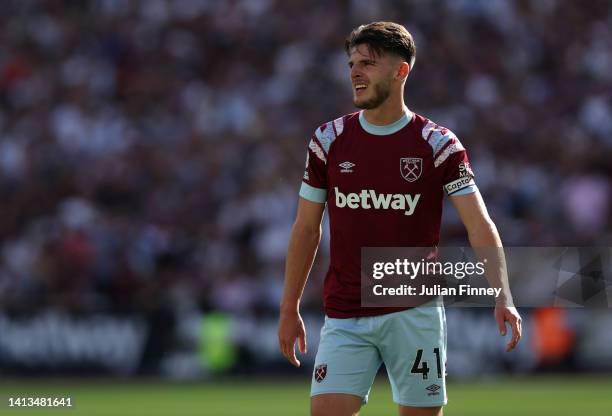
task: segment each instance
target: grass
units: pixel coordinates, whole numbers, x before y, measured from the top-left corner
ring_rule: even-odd
[[[0,396],[3,402],[0,406],[0,415],[40,415],[143,416],[171,415],[252,416],[308,415],[309,399],[308,395],[309,385],[304,380],[274,381],[255,379],[252,380],[227,380],[215,383],[181,384],[160,382],[75,380],[6,381],[0,382]],[[556,377],[538,377],[480,382],[449,382],[449,404],[445,409],[446,416],[531,415],[546,416],[612,414],[612,377],[586,378],[569,375]],[[71,396],[74,406],[70,409],[17,409],[7,407],[7,398],[13,396]],[[376,383],[370,395],[370,402],[362,410],[361,416],[397,415],[396,406],[392,403],[390,389],[385,379],[381,378]]]

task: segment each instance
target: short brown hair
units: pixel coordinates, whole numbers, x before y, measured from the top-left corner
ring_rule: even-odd
[[[352,31],[345,42],[345,52],[350,55],[351,48],[361,44],[367,44],[373,52],[379,55],[382,53],[389,53],[397,55],[405,59],[409,64],[412,70],[416,55],[416,46],[412,36],[405,27],[397,23],[380,21],[359,26]]]

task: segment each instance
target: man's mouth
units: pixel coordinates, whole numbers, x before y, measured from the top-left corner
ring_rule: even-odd
[[[363,91],[367,88],[367,84],[363,83],[355,83],[354,86],[356,93],[362,92]]]

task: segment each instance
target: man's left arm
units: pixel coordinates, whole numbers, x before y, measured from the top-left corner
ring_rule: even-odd
[[[507,346],[506,352],[515,348],[521,337],[522,330],[521,323],[521,317],[514,306],[509,286],[505,258],[502,243],[496,227],[488,213],[480,193],[476,188],[475,192],[462,195],[450,196],[450,200],[457,211],[467,231],[470,244],[477,254],[485,252],[488,259],[487,271],[485,275],[491,287],[502,289],[496,300],[495,316],[501,336],[506,336],[506,328],[505,321],[509,322],[512,332],[512,337]]]

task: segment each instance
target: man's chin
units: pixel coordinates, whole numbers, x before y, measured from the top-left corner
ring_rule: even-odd
[[[371,100],[366,101],[362,101],[354,99],[353,101],[356,108],[363,109],[372,109],[376,107],[375,103]]]

